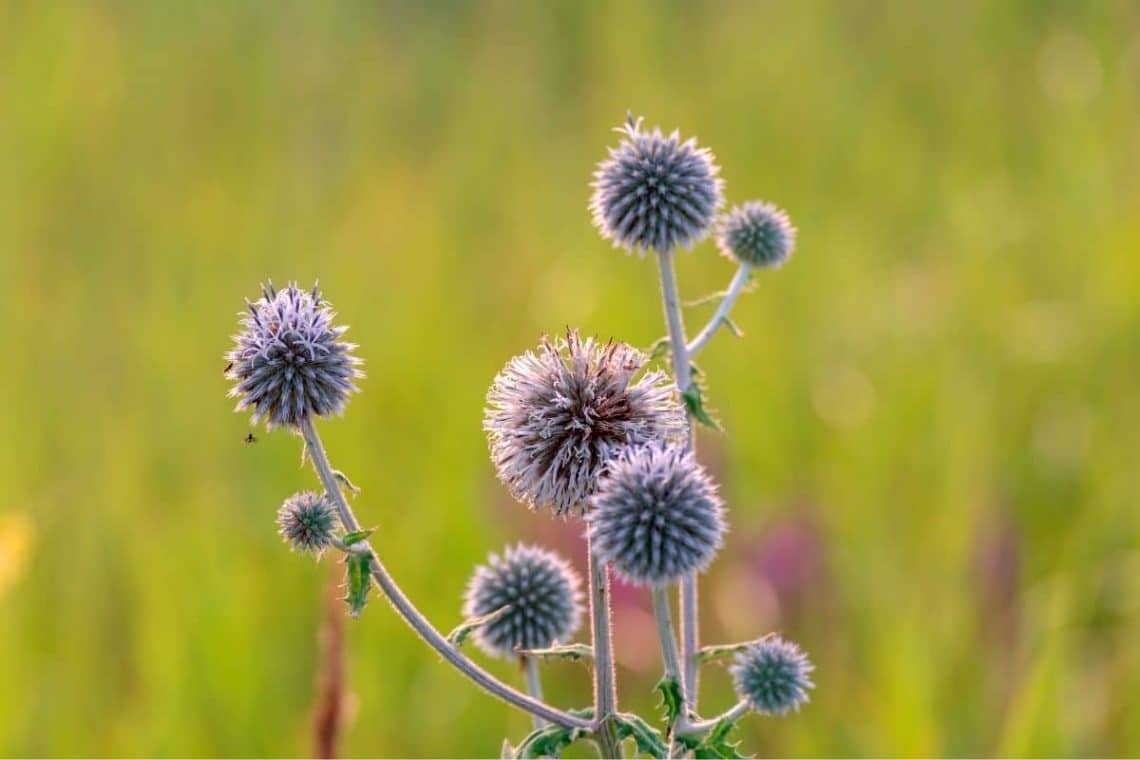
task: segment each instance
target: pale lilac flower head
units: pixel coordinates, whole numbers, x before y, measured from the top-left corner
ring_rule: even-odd
[[[685,434],[686,420],[673,385],[662,371],[649,371],[636,379],[648,360],[645,354],[621,342],[597,343],[592,337],[582,341],[577,331],[569,330],[565,339],[544,340],[537,350],[513,358],[495,379],[488,392],[484,423],[496,472],[514,496],[534,509],[547,508],[561,517],[571,513],[580,515],[615,450],[621,446],[678,438]]]
[[[316,287],[309,291],[302,291],[293,284],[278,292],[271,283],[264,287],[262,300],[247,304],[247,313],[243,313],[240,332],[234,336],[235,346],[226,356],[230,363],[226,376],[236,382],[229,395],[238,399],[236,411],[251,410],[254,422],[264,419],[270,429],[277,426],[297,428],[305,418],[341,413],[350,394],[357,390],[353,380],[363,376],[358,367],[362,362],[351,353],[357,346],[340,340],[347,327],[332,325],[334,315]]]

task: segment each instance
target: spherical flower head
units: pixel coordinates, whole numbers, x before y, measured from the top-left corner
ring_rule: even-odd
[[[733,679],[736,693],[754,711],[765,714],[784,715],[790,711],[797,710],[809,700],[807,691],[815,686],[809,676],[814,668],[803,651],[794,643],[786,641],[778,636],[772,635],[752,643],[743,651],[738,654],[729,669]]]
[[[717,245],[724,255],[741,263],[760,268],[777,267],[787,259],[794,249],[797,231],[784,211],[770,203],[755,201],[734,208],[726,215],[722,217],[718,225]]]
[[[705,570],[720,547],[725,529],[723,505],[712,482],[688,450],[672,444],[652,443],[624,450],[612,463],[591,499],[588,524],[591,547],[624,578],[638,585],[664,585],[693,572]]]
[[[475,630],[473,635],[476,642],[487,654],[506,657],[517,656],[516,649],[547,648],[557,641],[567,641],[578,629],[582,615],[582,603],[579,578],[564,560],[554,553],[535,547],[520,544],[514,547],[508,547],[502,555],[491,554],[487,564],[477,567],[468,584],[463,612],[468,618],[488,615],[506,606],[506,612]]]
[[[601,344],[591,338],[583,341],[577,332],[569,329],[565,338],[552,342],[545,337],[538,350],[513,358],[494,380],[488,392],[484,423],[497,475],[515,497],[535,510],[546,508],[558,516],[580,515],[615,449],[628,444],[683,437],[687,423],[674,386],[663,372],[650,371],[633,380],[647,363],[647,356],[620,341]]]
[[[718,176],[719,168],[711,151],[698,147],[693,137],[683,142],[676,130],[666,138],[658,127],[651,132],[641,131],[641,118],[635,119],[630,115],[623,127],[617,128],[624,136],[617,148],[609,148],[609,158],[599,164],[594,174],[593,190],[590,206],[594,224],[615,246],[643,254],[649,248],[666,253],[678,246],[690,247],[707,236],[723,200],[723,180]]]
[[[280,535],[294,550],[319,556],[331,543],[337,520],[336,513],[326,499],[313,492],[301,492],[287,498],[277,513],[277,521]]]
[[[316,287],[309,291],[302,291],[293,284],[278,292],[271,283],[263,288],[263,298],[254,303],[247,302],[247,313],[242,314],[241,331],[234,336],[235,347],[225,356],[230,363],[226,375],[236,383],[228,394],[238,399],[236,411],[251,410],[254,423],[264,418],[269,429],[279,426],[296,428],[307,418],[341,413],[350,394],[357,390],[353,380],[363,376],[358,367],[362,362],[352,354],[356,346],[340,339],[348,327],[332,325],[334,315]]]

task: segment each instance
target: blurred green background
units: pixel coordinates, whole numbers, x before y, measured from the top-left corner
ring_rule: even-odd
[[[460,594],[472,566],[511,540],[542,540],[580,560],[579,529],[514,506],[494,478],[480,425],[485,388],[507,359],[567,325],[647,346],[664,332],[653,263],[613,251],[589,225],[587,180],[628,109],[700,139],[717,153],[731,203],[762,196],[786,207],[801,230],[797,255],[735,310],[744,340],[722,334],[701,358],[728,436],[703,435],[700,454],[722,481],[734,531],[702,594],[706,640],[733,640],[776,629],[802,642],[819,667],[814,701],[798,716],[745,720],[745,748],[766,755],[1083,755],[1140,753],[1140,36],[1140,8],[1134,2],[874,3],[518,2],[474,3],[2,3],[0,13],[0,390],[0,751],[9,755],[296,755],[310,752],[324,598],[337,568],[289,554],[274,532],[273,512],[288,493],[316,485],[291,435],[251,430],[226,397],[222,358],[243,302],[265,278],[320,282],[361,348],[368,375],[345,417],[321,425],[333,461],[365,490],[356,505],[395,577],[442,630],[457,623]],[[528,720],[475,690],[419,643],[379,598],[345,632],[349,705],[341,752],[354,755],[490,755],[527,732]],[[657,655],[644,594],[616,592],[622,706],[656,714]],[[684,297],[723,288],[733,269],[708,243],[678,261]],[[568,707],[588,701],[586,670],[570,664],[548,669],[549,698]],[[702,685],[705,714],[730,704],[728,677],[711,667]],[[505,679],[519,678],[511,664],[490,664]]]

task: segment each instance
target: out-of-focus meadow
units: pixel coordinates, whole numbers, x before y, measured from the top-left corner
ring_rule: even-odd
[[[578,529],[515,506],[494,478],[480,425],[485,387],[507,359],[567,325],[647,346],[664,332],[653,263],[613,251],[589,225],[587,181],[628,108],[715,150],[733,203],[759,196],[785,205],[800,229],[798,253],[735,310],[745,338],[720,335],[701,360],[728,436],[702,435],[701,455],[722,481],[733,527],[727,549],[702,585],[705,638],[723,642],[777,629],[802,642],[819,667],[813,703],[790,719],[747,718],[744,747],[772,755],[1138,754],[1140,740],[1140,9],[1128,2],[754,4],[626,1],[615,3],[4,3],[0,16],[0,386],[0,752],[11,755],[292,755],[309,753],[323,600],[337,567],[291,555],[275,534],[274,510],[291,491],[316,486],[292,435],[257,431],[231,409],[221,371],[238,310],[263,279],[320,281],[366,358],[368,376],[344,417],[320,426],[334,462],[364,488],[356,506],[396,578],[442,630],[453,626],[470,567],[511,540],[542,540],[581,560]],[[528,731],[527,719],[478,692],[419,643],[379,598],[345,632],[350,702],[341,751],[358,755],[488,755]],[[616,592],[622,703],[656,714],[657,649],[644,593]],[[733,268],[707,243],[679,260],[682,293],[689,299],[723,287]],[[548,697],[567,707],[588,702],[586,670],[568,663],[548,669]],[[711,667],[702,685],[705,714],[730,704],[728,677]],[[492,662],[495,673],[517,680],[515,667]],[[709,312],[690,310],[690,329]]]

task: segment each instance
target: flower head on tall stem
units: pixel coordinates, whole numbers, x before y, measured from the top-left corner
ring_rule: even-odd
[[[716,239],[718,247],[725,256],[740,263],[760,268],[777,267],[789,257],[795,245],[797,231],[784,211],[772,204],[759,201],[753,201],[734,208],[719,220]]]
[[[751,644],[743,651],[737,655],[730,669],[737,695],[754,711],[765,714],[783,715],[793,710],[797,710],[809,700],[807,692],[815,686],[809,676],[814,668],[803,651],[794,643],[786,641],[778,636],[770,635]]]
[[[712,482],[690,452],[678,446],[653,443],[643,446],[626,448],[614,461],[591,499],[588,519],[591,544],[603,560],[609,562],[619,575],[637,584],[659,586],[679,580],[687,574],[705,570],[720,548],[725,527],[722,503]]]
[[[723,203],[722,182],[713,154],[707,149],[698,147],[694,138],[682,141],[677,130],[666,136],[657,127],[651,132],[642,131],[640,118],[634,120],[632,113],[618,130],[624,136],[617,148],[609,148],[609,157],[598,165],[592,185],[593,191],[590,204],[594,224],[604,237],[612,241],[615,246],[642,253],[649,249],[667,253],[678,246],[689,247],[707,236],[715,215]]]
[[[634,379],[647,363],[646,355],[621,342],[599,343],[592,338],[583,340],[575,330],[568,330],[566,337],[553,342],[545,338],[537,350],[513,358],[497,376],[488,392],[484,426],[489,438],[492,459],[498,475],[516,497],[535,509],[548,508],[558,515],[580,514],[616,448],[626,445],[684,437],[687,423],[674,386],[661,371],[650,371]]]
[[[226,375],[236,383],[228,394],[238,399],[236,411],[251,410],[254,422],[264,419],[270,429],[280,426],[296,429],[304,418],[328,416],[342,411],[350,394],[357,390],[354,380],[362,376],[359,359],[352,354],[356,345],[340,340],[348,327],[332,325],[334,315],[316,287],[306,292],[291,284],[278,292],[271,283],[263,287],[263,297],[254,303],[247,302],[247,313],[242,314],[241,331],[234,336],[234,348],[225,356],[230,363]]]
[[[539,548],[520,544],[507,548],[501,555],[491,554],[486,565],[478,566],[469,582],[465,598],[464,613],[469,618],[485,616],[507,607],[505,613],[480,627],[474,632],[474,641],[488,654],[506,657],[517,656],[517,649],[549,648],[555,641],[567,641],[578,629],[582,614],[582,598],[580,579],[567,563],[556,554]]]

